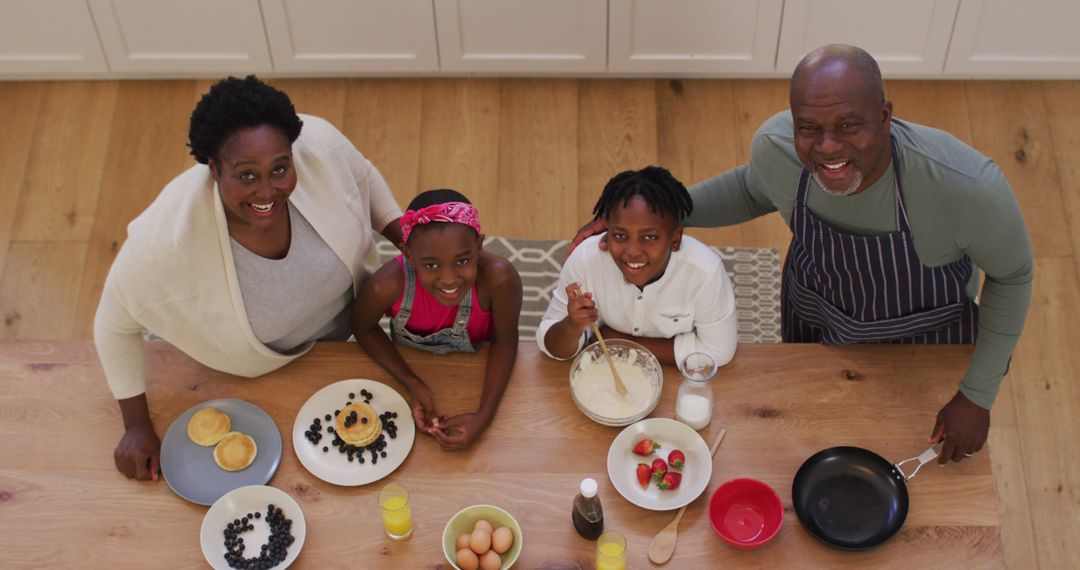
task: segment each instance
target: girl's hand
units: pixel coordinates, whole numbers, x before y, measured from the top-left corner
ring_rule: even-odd
[[[566,291],[568,299],[567,304],[567,319],[581,332],[588,330],[592,324],[598,320],[598,312],[591,292],[582,293],[580,284],[575,282],[566,287]]]
[[[139,422],[128,428],[114,452],[114,461],[117,469],[127,477],[139,480],[158,480],[160,441],[153,428],[152,424]]]
[[[431,432],[440,445],[445,450],[464,450],[476,441],[491,421],[476,413],[470,413],[457,415],[441,421]]]
[[[417,425],[419,430],[425,433],[431,434],[433,428],[438,420],[438,416],[433,397],[428,387],[421,382],[410,388],[412,399],[411,407],[414,420]]]

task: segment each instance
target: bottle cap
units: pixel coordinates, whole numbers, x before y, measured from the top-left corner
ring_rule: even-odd
[[[586,498],[591,498],[597,495],[598,489],[598,485],[595,479],[590,478],[586,478],[581,481],[580,490],[581,495]]]

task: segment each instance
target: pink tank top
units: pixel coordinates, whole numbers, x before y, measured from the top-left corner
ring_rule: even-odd
[[[415,290],[411,314],[405,328],[414,334],[427,336],[440,330],[452,328],[458,311],[458,307],[447,307],[442,304],[430,293],[417,283]],[[472,307],[466,329],[473,344],[489,340],[491,335],[491,312],[483,310],[480,305],[475,282],[471,289]],[[405,292],[404,289],[392,307],[386,312],[386,316],[393,318],[400,310]],[[404,273],[403,255],[399,255],[394,259]]]

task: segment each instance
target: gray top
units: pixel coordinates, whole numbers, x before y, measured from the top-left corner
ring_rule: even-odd
[[[897,142],[901,179],[916,252],[923,265],[937,267],[967,255],[988,277],[981,293],[978,336],[972,361],[960,387],[966,398],[987,409],[992,405],[1025,320],[1032,290],[1033,258],[1027,231],[1015,196],[995,162],[946,132],[893,118],[890,131]],[[750,162],[690,187],[695,209],[685,225],[704,227],[733,225],[778,210],[789,225],[802,166],[794,149],[791,111],[783,111],[768,119],[753,136]],[[893,196],[894,172],[890,167],[878,181],[860,193],[845,197],[829,195],[811,179],[806,205],[817,218],[842,231],[859,235],[880,235],[897,230]],[[978,292],[979,273],[975,270],[966,289],[973,300]]]
[[[285,354],[301,349],[313,340],[346,340],[349,336],[354,297],[352,277],[348,269],[294,206],[289,202],[291,242],[286,258],[278,260],[264,258],[248,250],[234,239],[230,240],[240,289],[250,325],[257,339],[273,350]]]

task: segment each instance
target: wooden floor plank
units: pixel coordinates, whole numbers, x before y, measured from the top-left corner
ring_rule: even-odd
[[[500,112],[500,84],[498,79],[440,79],[425,81],[423,97],[418,191],[440,188],[456,189],[466,195],[479,211],[483,232],[492,235],[500,235],[502,228],[495,217],[497,198],[504,189],[498,187]],[[402,208],[406,208],[407,202],[401,201]]]
[[[1080,371],[1080,358],[1073,345],[1076,319],[1080,312],[1080,301],[1075,294],[1080,288],[1074,259],[1050,257],[1036,259],[1035,291],[1024,334],[1019,343],[1010,375],[1016,397],[1016,407],[1022,456],[1015,458],[1023,467],[1040,567],[1047,569],[1071,567],[1075,561],[1076,539],[1080,532],[1080,455],[1075,452],[1080,436],[1080,388],[1076,381]]]
[[[886,97],[893,102],[893,113],[896,118],[944,130],[968,144],[972,144],[972,132],[966,93],[966,82],[954,81],[895,81],[886,81]]]
[[[738,147],[749,142],[739,140],[734,126],[736,111],[733,92],[733,81],[715,80],[672,80],[655,82],[658,111],[658,151],[660,164],[666,167],[687,186],[706,180],[740,164],[738,160]],[[691,228],[688,233],[708,244],[723,246],[742,242],[744,225],[724,228]]]
[[[996,490],[998,512],[1001,518],[1002,531],[1003,553],[1008,568],[1023,569],[1035,569],[1039,567],[1027,489],[1024,473],[1022,446],[1018,429],[1014,427],[1001,427],[992,422],[987,444],[989,448]]]
[[[288,95],[298,113],[314,115],[326,119],[339,129],[343,128],[345,121],[345,114],[348,79],[275,79],[268,82]]]
[[[1011,185],[1021,205],[1035,254],[1039,256],[1072,256],[1072,246],[1067,232],[1063,230],[1067,227],[1062,192],[1053,153],[1047,114],[1043,101],[1041,85],[1034,82],[999,82],[980,81],[968,83],[966,87],[975,148],[995,160]]]
[[[502,84],[499,147],[499,187],[502,194],[496,207],[495,218],[507,237],[543,239],[557,238],[570,239],[579,227],[583,215],[578,210],[578,81],[566,79],[503,79]]]
[[[83,242],[18,242],[11,245],[4,278],[0,278],[0,315],[3,319],[3,326],[0,330],[0,338],[30,340],[51,338],[68,339],[82,336],[73,331],[76,314],[77,295],[73,294],[79,290],[87,245]]]
[[[132,81],[120,83],[117,96],[115,117],[110,134],[94,223],[86,252],[85,275],[77,294],[78,301],[73,331],[77,337],[86,338],[91,337],[93,316],[97,306],[105,277],[119,248],[126,239],[126,226],[153,201],[168,182],[195,162],[190,156],[185,154],[192,104],[194,85],[191,81]]]
[[[579,84],[578,135],[578,223],[583,224],[592,217],[592,210],[608,181],[617,174],[626,170],[636,170],[658,162],[657,145],[657,107],[655,81],[651,80],[581,80]]]
[[[416,194],[417,188],[420,143],[421,112],[423,81],[406,79],[384,80],[349,80],[343,132],[367,159],[376,166],[386,180],[398,203],[403,206]]]
[[[4,205],[0,210],[0,277],[4,275],[10,239],[17,220],[16,214],[22,190],[26,183],[25,174],[33,142],[38,132],[37,125],[45,84],[38,82],[0,82],[0,101],[5,102],[0,107],[0,124],[5,125],[0,131],[0,175],[0,204]]]
[[[25,175],[26,180],[19,206],[13,239],[21,241],[88,241],[93,226],[115,106],[117,90],[117,82],[53,82],[46,86],[38,123],[38,134],[34,139]]]
[[[1047,112],[1054,158],[1060,181],[1066,221],[1065,231],[1070,238],[1074,255],[1080,256],[1080,81],[1045,81],[1042,86]]]

